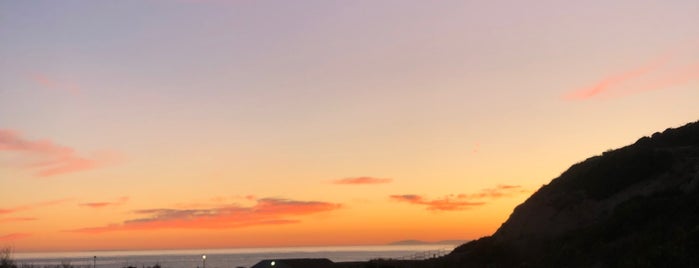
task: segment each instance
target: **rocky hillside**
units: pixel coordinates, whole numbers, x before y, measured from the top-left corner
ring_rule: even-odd
[[[595,156],[572,166],[560,176],[541,188],[522,204],[517,207],[506,222],[492,235],[460,246],[445,258],[424,263],[419,267],[699,267],[699,121],[674,129],[670,129],[640,139],[631,145]]]

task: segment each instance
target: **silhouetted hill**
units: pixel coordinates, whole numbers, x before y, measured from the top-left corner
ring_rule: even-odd
[[[595,156],[572,166],[557,178],[541,188],[528,199],[517,207],[506,222],[492,235],[461,245],[446,257],[418,262],[394,261],[370,261],[367,267],[699,267],[699,121],[674,129],[670,129],[640,139],[631,145]]]
[[[640,139],[634,144],[595,156],[572,166],[560,176],[541,188],[522,204],[517,207],[506,222],[493,235],[460,246],[450,254],[451,263],[500,267],[699,267],[699,121],[674,129],[670,129]]]

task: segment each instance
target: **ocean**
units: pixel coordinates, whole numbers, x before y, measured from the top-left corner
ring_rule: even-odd
[[[94,251],[72,252],[36,253],[14,253],[13,256],[19,265],[31,265],[38,268],[48,266],[57,267],[66,264],[78,268],[116,268],[131,267],[144,268],[151,267],[157,264],[164,268],[217,268],[249,267],[264,259],[309,258],[327,258],[335,262],[356,261],[366,261],[379,258],[408,259],[419,259],[443,255],[451,251],[457,245],[431,244],[429,245],[396,245],[362,246],[312,247],[264,248],[228,249],[167,250],[121,251]],[[202,259],[205,254],[206,260]]]

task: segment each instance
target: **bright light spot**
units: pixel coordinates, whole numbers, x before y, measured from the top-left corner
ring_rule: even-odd
[[[203,254],[202,259],[206,259],[206,255],[204,255]]]
[[[271,264],[271,266],[275,266],[275,261],[272,261]]]

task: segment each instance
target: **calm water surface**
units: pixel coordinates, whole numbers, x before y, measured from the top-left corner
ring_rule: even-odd
[[[72,252],[30,253],[15,253],[14,256],[19,264],[30,264],[39,266],[52,265],[60,265],[65,262],[77,267],[92,268],[95,259],[97,268],[119,268],[131,266],[141,268],[159,264],[164,268],[203,268],[202,255],[206,255],[206,268],[222,268],[249,267],[264,259],[303,258],[328,258],[335,262],[350,261],[365,261],[377,258],[410,258],[415,255],[434,254],[452,250],[456,245],[402,245],[398,246],[362,246],[266,248],[230,249],[167,250],[127,251],[94,251]]]

